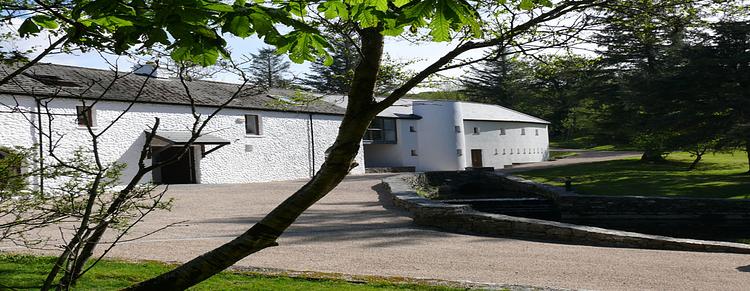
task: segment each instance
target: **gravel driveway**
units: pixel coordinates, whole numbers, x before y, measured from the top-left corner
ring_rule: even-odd
[[[243,266],[369,275],[396,276],[562,288],[610,290],[750,290],[750,256],[737,254],[701,253],[578,246],[447,233],[415,226],[409,217],[385,204],[376,189],[382,175],[348,177],[339,187],[304,214],[279,240],[280,246],[264,250],[238,263]],[[169,195],[177,199],[173,212],[155,214],[147,219],[134,234],[144,233],[172,222],[188,221],[137,241],[122,244],[111,253],[115,257],[167,261],[185,261],[225,242],[245,230],[303,183],[302,181],[235,185],[180,185],[171,187]],[[7,245],[4,250],[18,250]]]

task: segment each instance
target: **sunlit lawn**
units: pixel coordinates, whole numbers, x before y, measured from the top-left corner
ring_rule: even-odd
[[[636,158],[586,164],[573,165],[518,173],[519,176],[539,182],[562,186],[564,177],[573,177],[574,191],[580,194],[601,195],[671,196],[725,198],[750,198],[750,175],[746,174],[748,169],[746,153],[739,151],[734,153],[728,153],[706,154],[696,170],[688,171],[688,167],[693,158],[686,152],[673,153],[668,156],[668,163],[662,164],[654,164],[642,163]]]
[[[255,273],[224,272],[198,285],[190,290],[466,290],[415,284],[400,284],[376,280],[359,284],[341,280],[306,278],[296,278],[281,276],[262,275]],[[169,270],[171,266],[155,262],[145,262],[137,263],[107,260],[102,262],[85,275],[74,290],[118,290],[140,281],[144,280]],[[0,254],[0,290],[38,290],[53,262],[54,258],[26,255]]]

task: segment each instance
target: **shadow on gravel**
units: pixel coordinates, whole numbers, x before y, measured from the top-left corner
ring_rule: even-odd
[[[750,265],[745,265],[747,266],[742,266],[735,268],[740,272],[746,272],[750,273]]]

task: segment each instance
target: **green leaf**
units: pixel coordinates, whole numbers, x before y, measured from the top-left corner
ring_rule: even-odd
[[[434,40],[439,42],[446,41],[450,41],[450,27],[451,23],[446,17],[446,10],[443,1],[440,1],[436,8],[435,14],[432,19],[430,23],[431,34]]]
[[[247,16],[241,15],[233,17],[229,23],[228,32],[229,32],[239,37],[244,38],[249,37],[252,33],[250,26],[250,18]]]
[[[401,7],[411,2],[411,0],[394,0],[393,3],[395,6],[400,8]]]
[[[219,2],[213,2],[207,4],[203,6],[203,8],[214,11],[221,12],[234,12],[234,8],[230,5]]]
[[[20,36],[22,37],[26,37],[30,35],[34,35],[40,32],[40,30],[39,26],[32,21],[31,18],[27,18],[21,25],[18,30]]]
[[[371,0],[370,4],[375,7],[376,10],[385,12],[386,11],[388,10],[388,0]]]
[[[46,29],[56,29],[59,27],[57,21],[56,23],[55,18],[45,15],[36,15],[30,18],[39,26]]]
[[[519,3],[518,7],[523,10],[529,10],[533,9],[535,5],[532,0],[523,0]]]

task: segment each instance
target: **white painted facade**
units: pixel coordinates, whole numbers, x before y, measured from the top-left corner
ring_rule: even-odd
[[[468,167],[479,166],[478,162],[472,160],[472,149],[483,167],[503,168],[518,163],[528,163],[545,161],[549,156],[548,122],[501,106],[468,102],[411,100],[401,100],[377,116],[381,118],[392,118],[397,120],[398,138],[397,143],[379,144],[365,144],[365,164],[367,168],[388,167],[414,167],[416,171],[433,171],[462,170]],[[410,132],[410,127],[416,130]]]
[[[229,144],[203,157],[196,149],[195,160],[196,182],[206,184],[264,182],[308,178],[320,168],[325,158],[325,152],[334,142],[343,116],[325,114],[227,108],[221,111],[204,129],[204,133],[227,140]],[[158,131],[187,131],[193,120],[189,105],[137,103],[100,138],[100,152],[104,163],[118,162],[129,165],[124,172],[123,181],[129,181],[134,173],[136,164],[145,140],[144,130],[148,130],[158,116],[160,123]],[[85,127],[78,126],[76,119],[76,106],[82,105],[80,100],[59,98],[48,105],[55,117],[52,122],[53,134],[61,139],[56,153],[64,158],[80,148],[91,149],[91,139]],[[39,143],[38,133],[26,118],[36,122],[36,115],[7,112],[9,107],[0,105],[0,147],[30,147]],[[95,132],[101,130],[125,110],[129,103],[113,101],[101,101],[94,106]],[[15,107],[17,102],[22,112],[33,112],[37,111],[34,99],[24,96],[0,95],[0,104]],[[257,114],[260,120],[261,135],[246,135],[245,130],[245,114]],[[360,164],[350,172],[357,175],[364,172],[364,156],[361,148],[356,160]],[[199,113],[208,115],[214,108],[198,107]],[[206,150],[210,149],[212,145],[206,145]],[[45,147],[48,140],[42,140]]]

